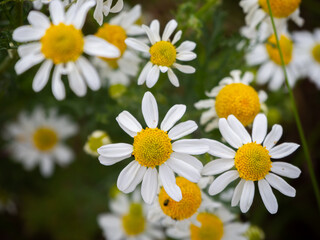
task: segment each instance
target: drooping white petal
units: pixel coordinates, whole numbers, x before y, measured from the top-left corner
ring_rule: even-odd
[[[175,159],[181,160],[192,166],[200,171],[202,170],[203,166],[202,162],[195,157],[192,156],[187,154],[174,152],[172,154],[171,152],[170,158]]]
[[[44,157],[43,157],[40,162],[40,171],[44,178],[45,177],[50,177],[52,174],[54,170],[54,164],[52,159],[48,155]]]
[[[47,16],[42,13],[38,11],[31,11],[28,16],[28,20],[30,24],[36,27],[46,29],[50,27],[50,22]]]
[[[165,163],[159,166],[159,176],[163,186],[167,194],[174,200],[178,202],[182,199],[182,194],[181,189],[177,186],[175,177],[173,172]]]
[[[166,73],[167,72],[169,68],[165,66],[159,66],[159,68],[162,73]]]
[[[184,114],[186,110],[186,106],[181,104],[177,104],[170,108],[163,120],[160,126],[161,130],[166,131],[167,131],[172,128],[173,125],[178,121],[179,121]]]
[[[21,74],[29,69],[35,65],[43,61],[44,59],[44,55],[41,53],[39,53],[34,55],[32,54],[28,55],[18,60],[14,68],[15,68],[15,70],[18,75]]]
[[[99,89],[101,86],[101,82],[98,74],[96,70],[89,61],[85,58],[81,56],[80,56],[78,60],[76,62],[78,69],[80,70],[86,81],[86,82],[90,89],[94,90],[94,91]]]
[[[158,187],[158,173],[156,169],[157,168],[148,168],[144,176],[142,183],[141,190],[141,194],[144,201],[148,204],[152,204],[154,200],[157,193]]]
[[[52,92],[55,97],[57,100],[61,100],[65,98],[65,88],[63,83],[61,79],[62,67],[62,65],[60,64],[56,66],[53,72],[52,83]]]
[[[125,191],[135,179],[136,175],[139,170],[141,166],[136,160],[134,160],[131,162],[121,171],[117,180],[117,186],[120,191]]]
[[[171,68],[168,68],[168,76],[170,81],[175,87],[179,87],[180,86],[179,81],[177,77]]]
[[[127,188],[122,191],[127,194],[128,193],[129,193],[133,192],[136,188],[138,184],[140,184],[143,179],[147,169],[145,166],[140,166],[139,170],[137,172],[135,177],[131,183]]]
[[[142,110],[143,116],[148,127],[151,128],[156,128],[158,124],[158,108],[157,103],[155,98],[152,94],[151,92],[146,92],[144,95],[142,102]]]
[[[179,71],[187,74],[191,74],[195,72],[196,71],[194,67],[187,65],[183,65],[176,63],[174,63],[173,66],[179,70]]]
[[[174,142],[172,145],[172,150],[176,152],[184,153],[193,155],[197,155],[206,153],[209,149],[209,148],[203,141],[196,139],[185,139]]]
[[[191,165],[186,162],[179,159],[173,158],[169,158],[166,162],[167,165],[175,172],[179,175],[183,177],[192,182],[196,182],[195,183],[199,181],[201,176],[199,170],[195,168]]]
[[[266,135],[267,131],[267,119],[265,115],[263,114],[258,114],[255,118],[253,123],[252,134],[252,141],[258,143],[256,144],[261,144],[263,141]]]
[[[269,150],[272,149],[273,146],[277,144],[277,143],[281,137],[283,132],[283,129],[281,125],[276,124],[274,125],[273,125],[272,129],[268,135],[266,137],[263,144],[264,147]]]
[[[226,171],[230,169],[234,166],[234,159],[215,159],[217,160],[213,160],[205,165],[202,171],[202,174],[205,175],[214,175],[219,174]]]
[[[247,180],[241,179],[237,186],[236,187],[234,191],[233,196],[231,202],[231,206],[233,206],[233,207],[237,205],[238,205],[239,202],[241,197],[244,185],[246,181]]]
[[[271,158],[276,159],[282,158],[287,156],[294,152],[300,145],[295,143],[288,143],[286,142],[272,148],[269,152]]]
[[[148,46],[144,43],[143,42],[133,38],[127,38],[125,41],[126,45],[134,49],[142,52],[149,53],[149,48],[150,50],[149,46]]]
[[[173,19],[169,21],[166,26],[163,33],[162,37],[162,41],[167,41],[172,34],[174,32],[178,25],[176,21],[176,20]]]
[[[124,5],[123,0],[118,0],[117,2],[110,10],[111,13],[115,13],[120,12],[123,8]]]
[[[301,170],[295,166],[291,164],[284,162],[273,162],[272,164],[271,171],[279,175],[290,178],[297,178],[300,176],[301,172]]]
[[[144,84],[144,83],[146,80],[147,76],[149,73],[153,65],[151,62],[148,62],[145,66],[141,72],[137,82],[139,86],[140,85]]]
[[[121,157],[126,158],[132,154],[133,150],[133,146],[129,144],[123,143],[117,143],[115,144],[111,144],[105,145],[97,149],[97,152],[101,155],[108,158],[116,158]]]
[[[254,195],[255,190],[254,183],[253,181],[245,181],[243,188],[243,189],[240,200],[240,208],[241,212],[245,213],[249,210],[251,206],[253,201]]]
[[[48,81],[51,69],[52,69],[53,63],[51,60],[46,60],[41,66],[35,76],[33,80],[32,87],[35,92],[38,92],[42,90],[47,83]]]
[[[146,84],[148,88],[152,88],[155,85],[159,78],[160,72],[159,66],[155,65],[153,65],[153,66],[149,72],[146,78]]]
[[[92,7],[95,5],[95,1],[91,0],[87,0],[79,7],[75,13],[74,17],[71,22],[77,29],[82,29],[83,25],[84,25],[87,14],[91,7]]]
[[[103,4],[103,0],[97,0],[96,3],[96,5],[95,10],[93,16],[96,21],[97,21],[100,26],[102,25],[103,21],[103,10],[102,12]]]
[[[70,68],[73,69],[69,72],[68,77],[69,81],[69,85],[72,90],[77,96],[81,97],[85,95],[87,91],[87,87],[84,80],[75,64],[70,62],[69,65],[73,67]]]
[[[209,139],[200,139],[203,141],[209,146],[209,150],[208,153],[214,156],[224,158],[234,158],[236,153],[234,150],[215,140]]]
[[[266,175],[265,178],[271,186],[279,191],[283,194],[290,197],[295,197],[296,193],[296,190],[285,181],[285,180],[278,176],[272,173],[270,173]]]
[[[198,128],[197,124],[193,121],[190,120],[185,122],[180,123],[174,127],[169,131],[168,135],[171,140],[175,140],[183,137],[193,132]]]
[[[229,115],[228,117],[228,121],[229,125],[234,132],[239,136],[243,144],[245,144],[251,142],[251,138],[249,134],[245,128],[237,118],[233,115]]]
[[[50,5],[49,3],[49,8],[50,14],[52,21],[53,24],[56,25],[65,21],[65,14],[64,7],[61,1],[51,1]]]
[[[124,111],[120,113],[117,118],[118,123],[122,124],[124,126],[131,131],[136,133],[141,131],[142,130],[142,126],[141,125],[132,114],[127,111]]]
[[[271,214],[275,214],[277,212],[278,208],[278,204],[275,196],[273,193],[271,188],[269,184],[265,179],[262,179],[258,181],[258,186],[261,197],[267,209]]]
[[[225,118],[220,118],[219,121],[219,129],[223,137],[232,147],[237,148],[241,147],[242,146],[242,142],[238,135],[232,130],[227,121]]]
[[[121,54],[119,49],[115,46],[109,43],[103,39],[92,35],[85,36],[84,52],[90,55],[108,58],[115,58],[120,57]]]
[[[210,195],[214,195],[218,194],[222,191],[233,181],[238,178],[239,178],[239,174],[237,170],[231,170],[222,174],[213,181],[209,188],[208,192]]]

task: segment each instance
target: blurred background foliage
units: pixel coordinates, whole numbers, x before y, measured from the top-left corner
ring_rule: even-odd
[[[0,240],[16,239],[77,240],[102,239],[102,232],[97,225],[96,217],[99,213],[108,211],[109,190],[115,183],[120,170],[127,164],[128,160],[109,167],[102,166],[97,159],[86,154],[83,150],[87,137],[93,130],[100,129],[108,132],[113,142],[131,142],[130,138],[118,126],[114,118],[122,111],[127,110],[134,114],[143,123],[140,109],[142,96],[148,90],[146,86],[137,86],[136,80],[122,93],[102,87],[98,92],[89,91],[85,97],[76,97],[69,89],[66,100],[59,102],[52,96],[50,83],[39,94],[32,91],[32,80],[37,70],[37,66],[17,77],[13,68],[18,58],[16,51],[17,45],[11,38],[13,29],[26,23],[27,15],[32,8],[31,2],[2,0],[0,6],[0,122],[1,132],[5,124],[15,120],[22,110],[32,111],[36,106],[41,105],[46,109],[58,108],[60,114],[69,115],[80,127],[79,134],[67,141],[77,155],[75,161],[66,168],[56,167],[54,174],[50,179],[44,179],[37,168],[29,172],[24,170],[21,164],[14,162],[4,148],[6,143],[1,139],[0,159],[0,200],[4,202],[11,198],[17,207],[15,215],[4,211],[0,213]],[[151,89],[158,102],[161,119],[172,105],[180,103],[187,105],[187,112],[183,119],[194,119],[198,124],[201,112],[196,110],[193,105],[196,101],[205,98],[205,92],[210,90],[233,69],[250,70],[245,64],[243,51],[236,50],[237,45],[242,39],[239,33],[239,28],[244,25],[244,15],[236,0],[191,0],[187,1],[153,0],[126,1],[129,5],[142,4],[144,22],[148,24],[151,19],[158,18],[164,24],[174,16],[179,23],[179,28],[184,30],[183,39],[197,42],[196,52],[199,57],[191,63],[198,71],[192,75],[178,75],[182,87],[174,88],[168,81],[166,75],[162,75],[155,87]],[[266,239],[320,239],[319,222],[319,215],[301,147],[297,152],[284,160],[293,163],[302,169],[302,175],[298,179],[288,182],[297,189],[297,196],[293,199],[284,196],[275,191],[279,204],[279,212],[275,215],[270,215],[265,208],[259,196],[256,195],[253,205],[248,214],[242,214],[241,218],[261,227],[266,232]],[[313,84],[305,80],[300,80],[294,90],[315,168],[315,172],[319,173],[320,154],[317,148],[320,143],[320,94]],[[286,89],[272,93],[268,92],[269,124],[279,123],[284,126],[284,135],[280,141],[300,142],[291,110],[291,106]],[[302,15],[306,22],[303,28],[310,31],[319,26],[320,2],[316,0],[303,0],[301,7]],[[221,137],[217,130],[207,134],[200,126],[194,137],[199,138],[205,137],[217,139]],[[98,26],[92,19],[92,10],[84,29],[88,33],[94,33]],[[206,154],[202,159],[205,163],[211,158]],[[290,26],[290,30],[296,30],[297,26]]]

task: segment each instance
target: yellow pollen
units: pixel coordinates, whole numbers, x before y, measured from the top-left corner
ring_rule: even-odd
[[[190,217],[195,214],[200,205],[202,201],[201,193],[200,189],[197,184],[193,183],[182,177],[176,177],[176,184],[180,187],[182,194],[182,200],[179,202],[174,201],[165,191],[163,187],[161,189],[159,195],[159,203],[162,210],[165,214],[175,220],[182,220]]]
[[[301,2],[301,0],[269,0],[270,2],[270,6],[274,17],[279,18],[285,18],[290,16],[299,6]],[[269,14],[268,3],[267,5],[267,0],[259,0],[259,3],[265,12]]]
[[[121,58],[127,47],[126,43],[125,45],[125,40],[127,37],[125,30],[120,26],[116,25],[111,25],[106,23],[101,27],[100,27],[95,35],[98,37],[105,39],[106,41],[115,46],[119,49],[121,53],[120,57],[116,58],[100,58],[106,61],[109,65],[110,67],[115,69],[119,67],[118,66],[117,60]]]
[[[36,148],[41,151],[48,151],[52,149],[56,144],[58,141],[58,137],[56,133],[53,129],[45,127],[40,127],[34,132],[33,137],[33,142]]]
[[[175,62],[176,60],[176,51],[175,47],[172,43],[165,41],[160,41],[151,46],[150,50],[151,58],[151,62],[156,65],[161,66],[171,67]]]
[[[201,213],[197,216],[197,220],[201,223],[201,227],[198,227],[193,224],[190,225],[191,239],[192,240],[221,240],[224,232],[223,223],[216,215],[209,213]]]
[[[42,45],[41,50],[44,55],[47,59],[51,59],[55,64],[66,63],[70,61],[76,61],[83,52],[84,42],[83,35],[81,31],[77,29],[72,25],[66,25],[61,23],[58,25],[52,25],[46,30],[45,34],[40,41]]]
[[[282,53],[284,60],[285,65],[287,65],[291,62],[292,58],[293,48],[293,43],[290,39],[283,35],[281,35],[280,40],[280,45],[282,52]],[[274,34],[268,38],[268,40],[266,44],[265,43],[266,49],[271,60],[275,62],[276,64],[281,65],[281,60],[279,52],[277,47],[276,38]]]
[[[171,140],[168,136],[167,132],[164,131],[157,128],[147,128],[141,130],[134,138],[133,149],[133,153],[135,160],[139,162],[139,164],[144,166],[153,168],[162,164],[169,159],[172,152],[172,147]]]
[[[269,152],[266,148],[261,145],[255,143],[251,143],[245,144],[238,149],[235,156],[235,166],[239,173],[240,178],[247,180],[256,181],[263,179],[270,171],[272,162],[271,163]]]
[[[215,106],[216,112],[219,118],[227,118],[230,114],[234,115],[244,126],[246,126],[252,123],[255,117],[260,111],[260,103],[258,93],[250,86],[246,85],[242,83],[233,83],[228,85],[221,89],[216,98]]]
[[[319,63],[320,63],[320,43],[318,44],[317,44],[313,47],[312,52],[312,54],[315,60]]]
[[[124,230],[127,235],[132,236],[138,235],[145,231],[145,218],[143,214],[143,210],[141,204],[137,203],[131,203],[130,207],[129,212],[128,214],[123,216],[122,219],[122,225]]]

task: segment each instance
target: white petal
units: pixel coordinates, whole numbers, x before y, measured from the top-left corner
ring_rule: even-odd
[[[74,158],[74,155],[71,149],[61,144],[59,146],[58,144],[54,151],[54,154],[56,158],[56,162],[61,166],[64,167],[68,165]]]
[[[20,57],[24,57],[30,54],[34,55],[38,53],[40,53],[41,47],[41,43],[39,42],[35,42],[31,43],[25,44],[19,46],[18,49],[18,53]]]
[[[240,177],[238,171],[234,170],[232,170],[224,173],[215,179],[210,186],[208,193],[211,195],[215,195],[219,193],[225,189],[231,182]]]
[[[228,118],[228,122],[233,131],[239,136],[243,144],[245,144],[251,142],[251,138],[249,134],[245,128],[237,118],[233,115],[229,115]]]
[[[220,118],[219,121],[219,129],[223,137],[232,147],[237,148],[241,147],[242,145],[242,143],[238,135],[232,130],[227,121],[225,118]]]
[[[103,21],[103,10],[102,12],[103,6],[103,0],[97,0],[96,3],[95,11],[94,12],[93,16],[96,21],[97,21],[100,26],[102,25]]]
[[[193,60],[198,56],[195,53],[191,52],[181,52],[177,54],[176,59],[182,61],[189,61]]]
[[[120,157],[127,158],[127,156],[132,154],[133,150],[133,146],[129,144],[121,143],[117,143],[115,144],[111,144],[105,145],[97,149],[98,153],[103,156],[109,158],[116,158]]]
[[[72,24],[78,29],[82,29],[83,25],[84,25],[87,14],[90,8],[94,6],[95,5],[95,1],[88,0],[81,4],[81,5],[77,10],[74,17],[71,21],[71,25]]]
[[[139,170],[141,166],[136,160],[134,160],[128,164],[121,172],[117,180],[117,186],[120,191],[125,191],[135,179],[136,175]]]
[[[146,78],[150,71],[153,65],[151,62],[148,62],[145,66],[141,72],[137,82],[139,84],[137,85],[142,85],[146,80]]]
[[[277,143],[281,137],[283,132],[283,129],[281,125],[276,124],[274,125],[273,125],[272,129],[268,135],[266,137],[263,144],[264,147],[269,150],[273,148],[273,146],[277,144]]]
[[[50,27],[50,22],[46,15],[38,11],[31,11],[28,16],[28,20],[30,24],[36,27],[46,29]]]
[[[81,97],[85,95],[86,95],[87,89],[87,87],[82,76],[81,75],[78,69],[75,65],[74,63],[69,63],[72,67],[71,68],[73,69],[69,72],[68,77],[69,81],[69,85],[71,89],[77,96]]]
[[[241,212],[245,213],[249,210],[251,206],[253,201],[254,195],[255,190],[254,183],[253,181],[245,181],[243,188],[243,189],[240,200],[240,206]]]
[[[145,31],[152,45],[153,45],[157,42],[156,41],[155,37],[152,31],[148,26],[144,25],[142,25],[142,27]]]
[[[40,169],[41,173],[43,176],[44,177],[50,177],[53,173],[54,170],[54,166],[53,162],[51,158],[47,156],[45,156],[42,160],[41,158],[40,165]]]
[[[201,100],[195,103],[194,106],[197,109],[208,109],[209,107],[210,112],[212,112],[211,108],[214,106],[215,102],[215,100],[211,99],[204,99],[206,100]]]
[[[125,41],[126,45],[134,49],[142,52],[149,53],[149,48],[150,50],[149,46],[148,46],[144,43],[143,42],[133,38],[127,38]]]
[[[174,200],[178,202],[182,199],[182,194],[181,189],[177,186],[175,177],[173,172],[166,164],[162,164],[159,168],[159,176],[165,190],[168,195]]]
[[[191,165],[179,159],[173,158],[169,158],[166,162],[167,165],[175,172],[179,175],[183,177],[192,182],[196,182],[195,183],[199,181],[201,176],[199,170],[195,168]]]
[[[127,133],[127,134],[133,138],[134,137],[137,135],[137,132],[134,132],[130,130],[126,127],[120,122],[119,121],[117,116],[116,120],[121,128],[123,128],[121,129]]]
[[[243,179],[242,178],[236,187],[234,191],[233,196],[231,202],[231,206],[233,207],[237,205],[238,205],[238,204],[240,200],[244,185],[246,181]]]
[[[174,45],[176,45],[174,44],[180,40],[182,35],[182,31],[180,29],[175,35],[171,43]]]
[[[53,63],[51,60],[46,60],[41,66],[35,76],[32,85],[32,87],[35,92],[38,92],[42,90],[47,83],[49,78]]]
[[[197,155],[206,153],[209,149],[209,148],[203,141],[196,139],[183,139],[185,140],[180,140],[173,143],[172,146],[172,150],[176,152],[184,153],[193,155]]]
[[[65,88],[63,83],[61,79],[62,65],[60,64],[56,66],[53,72],[52,83],[52,92],[55,97],[57,100],[61,100],[65,98]]]
[[[272,164],[271,171],[279,175],[290,178],[297,178],[300,176],[301,172],[301,170],[295,166],[291,164],[284,162],[273,162]]]
[[[118,0],[116,4],[110,9],[110,12],[115,13],[120,12],[123,8],[124,5],[123,0]]]
[[[99,89],[101,86],[101,84],[99,76],[96,70],[92,65],[87,59],[83,57],[79,57],[79,58],[76,62],[78,68],[81,72],[85,79],[87,84],[90,88],[90,89],[94,90],[94,91]]]
[[[269,152],[271,158],[276,159],[282,158],[287,156],[294,152],[300,145],[295,143],[288,143],[286,142],[272,148]]]
[[[132,114],[131,114],[127,111],[122,111],[118,116],[116,120],[117,120],[117,122],[124,126],[131,131],[137,133],[141,131],[142,130],[142,126],[140,124]]]
[[[197,130],[198,127],[197,124],[193,121],[190,120],[185,122],[180,123],[174,127],[169,131],[168,135],[171,140],[175,140],[183,137]]]
[[[162,73],[166,73],[167,72],[169,68],[165,66],[159,66],[159,68]]]
[[[119,157],[115,157],[113,158],[109,157],[105,157],[101,155],[98,158],[99,161],[102,165],[109,166],[119,162],[125,159],[130,157],[132,155],[130,154],[126,155],[128,156]]]
[[[266,135],[267,131],[267,119],[265,115],[263,114],[258,114],[255,118],[253,123],[252,134],[252,141],[258,143],[256,144],[261,144],[263,141]]]
[[[158,188],[158,173],[156,169],[157,168],[148,168],[144,176],[141,188],[141,194],[144,201],[148,204],[152,204],[156,196]]]
[[[202,162],[197,159],[197,158],[190,155],[181,153],[173,152],[170,156],[170,158],[175,159],[181,160],[187,163],[200,171],[202,170],[203,166]]]
[[[140,184],[143,179],[147,169],[145,166],[140,166],[139,170],[137,172],[135,177],[131,183],[127,188],[122,191],[125,193],[129,193],[133,192],[136,188],[138,184]]]
[[[65,18],[65,13],[63,5],[61,1],[51,1],[51,3],[49,5],[49,9],[51,18],[54,25],[58,25],[59,23],[64,22]]]
[[[153,31],[154,35],[155,38],[157,42],[161,40],[160,37],[159,33],[160,29],[160,24],[158,20],[153,20],[150,25],[150,29]]]
[[[16,72],[18,75],[21,74],[29,69],[35,65],[43,61],[44,59],[44,57],[42,53],[40,53],[33,55],[28,55],[22,58],[16,63],[15,67],[14,67]]]
[[[155,85],[159,78],[160,72],[160,70],[158,66],[156,65],[154,65],[149,72],[146,79],[146,84],[148,88],[152,88]]]
[[[283,194],[290,197],[295,197],[296,193],[296,190],[285,181],[285,180],[278,176],[272,173],[270,173],[266,175],[265,178],[271,186],[279,191]]]
[[[115,58],[120,57],[121,54],[119,49],[115,46],[109,43],[103,39],[92,35],[85,36],[84,52],[90,55],[108,58]]]
[[[213,160],[205,165],[202,171],[202,174],[205,175],[214,175],[219,174],[226,171],[230,169],[234,166],[234,159],[215,159],[217,160]]]
[[[187,65],[183,65],[176,63],[174,63],[173,66],[179,70],[179,71],[187,74],[191,74],[195,72],[196,71],[194,67]]]
[[[214,156],[224,158],[234,158],[236,153],[234,150],[215,140],[207,139],[200,139],[203,141],[209,146],[209,150],[208,153]]]
[[[177,48],[177,52],[190,52],[194,50],[196,46],[196,43],[191,41],[186,41],[182,42],[180,46]]]
[[[186,106],[181,104],[177,104],[170,108],[163,120],[160,127],[162,131],[167,131],[178,121],[179,121],[184,114],[186,110]]]
[[[162,41],[167,41],[172,34],[175,30],[176,29],[178,24],[177,24],[176,20],[173,19],[169,21],[166,26],[163,33],[162,37]]]
[[[143,116],[148,127],[151,128],[156,128],[158,124],[158,108],[156,100],[152,94],[153,93],[147,92],[144,95],[142,102],[142,110]]]
[[[179,81],[177,77],[174,72],[173,72],[171,68],[168,68],[168,76],[170,81],[175,87],[179,87],[180,83],[179,85]]]
[[[271,214],[275,214],[277,212],[278,208],[278,204],[276,199],[269,184],[265,179],[262,179],[258,181],[258,186],[261,197],[267,209]]]

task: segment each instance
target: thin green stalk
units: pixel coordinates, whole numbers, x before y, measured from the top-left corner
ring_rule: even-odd
[[[298,130],[302,144],[303,149],[305,157],[307,161],[308,168],[312,184],[320,212],[320,196],[319,187],[316,178],[314,170],[313,165],[307,143],[302,126],[300,118],[298,112],[293,92],[289,84],[288,78],[281,48],[277,32],[275,25],[273,16],[269,0],[267,0],[267,3],[274,33],[276,38],[277,47],[279,52],[282,66],[285,77],[285,81],[289,92],[290,99],[292,104],[293,110],[294,115]]]

